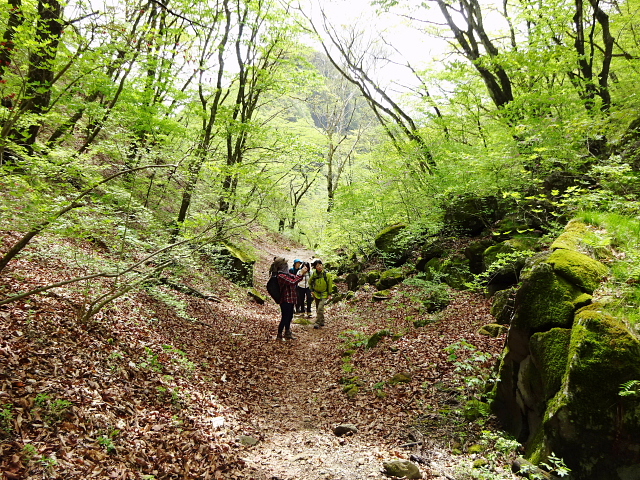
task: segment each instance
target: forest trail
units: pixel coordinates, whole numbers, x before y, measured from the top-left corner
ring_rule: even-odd
[[[280,311],[270,299],[262,308],[269,317],[268,342],[252,353],[254,364],[264,364],[250,381],[262,386],[262,392],[243,396],[244,407],[251,413],[252,430],[247,432],[260,441],[241,455],[246,464],[246,478],[277,480],[343,480],[384,479],[382,461],[419,455],[426,463],[420,466],[425,479],[451,478],[453,464],[460,462],[450,456],[436,438],[425,440],[417,428],[410,429],[409,425],[428,410],[437,411],[438,402],[451,401],[451,390],[433,386],[446,381],[452,369],[443,348],[462,338],[497,352],[501,340],[481,338],[475,333],[479,326],[490,321],[487,302],[479,296],[461,295],[449,309],[450,322],[425,327],[419,334],[415,327],[395,342],[383,340],[378,348],[367,350],[360,348],[353,358],[353,372],[345,371],[345,332],[361,332],[368,335],[386,326],[394,332],[407,330],[407,315],[416,313],[410,305],[375,303],[370,292],[359,292],[352,302],[327,306],[327,326],[319,331],[294,319],[293,332],[297,339],[290,341],[274,340]],[[310,250],[263,245],[265,255],[256,263],[256,284],[266,284],[269,265],[274,256],[283,256],[291,264],[296,257],[306,261],[316,257]],[[345,395],[343,378],[356,377],[361,392],[352,399]],[[359,431],[356,435],[338,437],[332,431],[339,424],[355,424]],[[412,382],[392,386],[388,380],[398,373],[409,373]],[[424,446],[400,447],[417,439],[408,435],[409,429],[424,442]],[[436,435],[446,435],[436,423],[431,427]]]
[[[460,408],[458,376],[445,348],[463,339],[492,356],[486,364],[492,364],[505,339],[477,335],[478,327],[493,321],[486,298],[460,291],[443,313],[427,313],[419,300],[420,288],[402,284],[392,289],[391,299],[380,302],[373,301],[374,288],[365,285],[349,300],[326,307],[326,327],[315,331],[311,325],[293,324],[294,341],[276,341],[275,336],[281,312],[271,299],[261,306],[242,289],[217,276],[212,287],[220,302],[184,295],[174,297],[184,302],[168,303],[142,291],[105,310],[90,323],[81,323],[58,295],[38,297],[28,303],[13,303],[0,310],[0,392],[15,414],[5,426],[11,434],[0,443],[0,470],[6,478],[47,479],[121,478],[221,478],[229,480],[342,480],[383,479],[382,464],[387,460],[418,455],[426,462],[420,465],[424,479],[453,478],[453,465],[469,460],[465,455],[450,456],[451,444],[471,442],[481,426],[442,414]],[[255,284],[263,294],[272,257],[312,259],[311,251],[264,234],[254,246],[260,257],[255,266]],[[17,263],[11,290],[25,290],[43,282],[57,282],[70,268],[52,256],[32,264],[28,258]],[[49,402],[65,401],[69,407],[50,426],[41,422],[46,406],[34,404],[37,395]],[[55,459],[56,469],[23,456],[26,444],[37,445],[39,454]],[[359,431],[352,436],[334,436],[336,425],[353,423]],[[365,348],[366,340],[379,332],[387,332],[375,347]],[[68,293],[68,300],[80,304],[84,297],[82,291]],[[254,446],[243,446],[244,435],[258,440]],[[404,373],[406,382],[394,383],[393,376]],[[422,444],[404,448],[418,439]],[[344,391],[350,385],[352,397]]]

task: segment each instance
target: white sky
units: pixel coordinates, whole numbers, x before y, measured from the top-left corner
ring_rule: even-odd
[[[392,9],[392,13],[377,12],[376,7],[370,5],[371,0],[306,0],[305,10],[316,22],[320,28],[320,8],[325,11],[331,24],[337,29],[341,27],[349,28],[354,26],[358,29],[367,31],[370,36],[377,39],[383,38],[395,48],[397,52],[388,47],[392,61],[403,64],[409,61],[413,68],[419,69],[426,64],[432,64],[432,57],[441,55],[446,47],[445,41],[436,41],[408,25],[408,21],[397,14],[399,9]],[[380,72],[383,78],[403,84],[416,85],[415,77],[408,69],[395,65],[391,65]]]

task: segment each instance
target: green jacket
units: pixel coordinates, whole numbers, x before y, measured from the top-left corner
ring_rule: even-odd
[[[319,299],[324,298],[328,298],[332,291],[333,287],[331,276],[325,272],[319,273],[315,270],[314,270],[309,280],[309,284],[312,291],[313,297]]]

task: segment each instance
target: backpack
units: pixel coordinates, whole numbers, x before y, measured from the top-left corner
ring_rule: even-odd
[[[271,275],[266,285],[266,289],[269,294],[278,305],[281,301],[281,295],[280,288],[278,280],[278,274],[271,274]]]

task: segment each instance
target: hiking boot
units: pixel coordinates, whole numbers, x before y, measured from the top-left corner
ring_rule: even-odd
[[[289,340],[293,340],[297,338],[298,337],[293,336],[291,330],[286,330],[284,336],[285,339]]]
[[[282,332],[278,332],[277,337],[276,335],[276,340],[282,340],[283,338]]]
[[[314,329],[319,329],[325,326],[322,324],[314,324],[314,328],[313,326]]]

